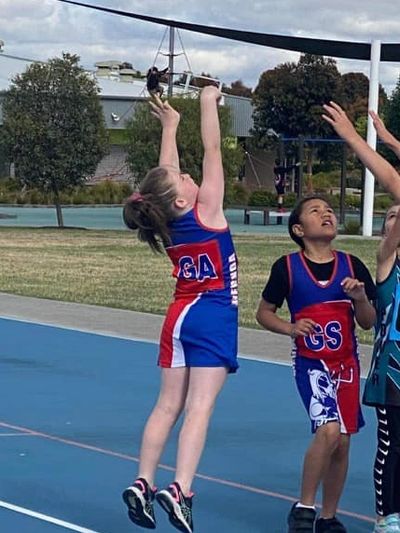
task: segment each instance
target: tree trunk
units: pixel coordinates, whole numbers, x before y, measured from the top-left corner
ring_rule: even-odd
[[[313,148],[311,147],[308,152],[307,157],[307,192],[308,194],[312,194],[314,193],[313,182],[312,173],[313,175]]]
[[[63,228],[64,227],[63,216],[61,205],[59,202],[59,198],[55,199],[55,203],[57,218],[58,227],[61,228]]]
[[[52,185],[54,197],[54,204],[56,209],[57,221],[59,229],[64,227],[63,216],[62,210],[60,202],[58,189],[56,184],[53,180]]]

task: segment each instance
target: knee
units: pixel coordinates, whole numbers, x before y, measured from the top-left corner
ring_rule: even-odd
[[[185,417],[195,418],[202,418],[211,416],[214,406],[214,402],[206,401],[208,400],[198,401],[188,400],[185,405]]]
[[[182,402],[164,401],[162,400],[157,402],[156,408],[163,416],[169,418],[174,421],[178,418],[181,413],[183,409],[183,406]]]
[[[332,451],[332,452],[337,451],[342,448],[343,442],[341,438],[340,427],[338,423],[332,422],[320,427],[317,431],[317,438],[323,442],[325,447]]]
[[[339,441],[335,450],[335,455],[339,458],[337,459],[345,458],[348,456],[350,445],[350,436],[348,435],[340,435],[339,437]]]

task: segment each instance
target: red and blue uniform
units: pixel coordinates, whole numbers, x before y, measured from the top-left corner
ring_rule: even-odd
[[[290,290],[287,298],[292,323],[304,318],[312,319],[316,324],[313,333],[307,337],[299,336],[295,339],[292,352],[297,386],[312,423],[312,430],[316,431],[318,427],[331,421],[338,421],[341,425],[341,433],[355,433],[364,423],[359,402],[360,388],[360,377],[357,339],[355,333],[354,310],[352,301],[343,290],[341,283],[345,277],[354,277],[353,267],[349,256],[342,252],[334,251],[334,268],[330,279],[323,282],[316,280],[306,262],[303,252],[294,253],[287,256]]]
[[[206,227],[199,219],[196,206],[192,210],[170,223],[171,245],[165,249],[173,265],[173,277],[177,279],[174,300],[170,305],[163,325],[160,344],[159,365],[166,368],[179,367],[226,367],[231,372],[235,372],[238,366],[237,359],[238,305],[238,280],[237,259],[231,235],[228,227],[220,230]]]

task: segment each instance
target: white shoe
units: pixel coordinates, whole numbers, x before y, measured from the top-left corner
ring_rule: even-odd
[[[391,514],[376,522],[375,527],[372,533],[400,533],[400,518],[399,514]]]

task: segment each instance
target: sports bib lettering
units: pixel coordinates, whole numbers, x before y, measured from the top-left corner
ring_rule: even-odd
[[[304,338],[305,344],[310,350],[319,351],[325,348],[334,351],[340,349],[343,343],[342,327],[340,322],[336,321],[330,321],[323,328],[321,324],[316,324],[314,329],[316,333]]]
[[[329,302],[329,303],[313,305],[303,309],[302,311],[296,314],[296,321],[305,318],[311,319],[316,323],[313,333],[305,337],[301,336],[297,337],[295,342],[300,355],[307,357],[320,359],[341,356],[345,357],[354,352],[353,335],[354,323],[352,307],[350,302]]]
[[[176,292],[182,294],[197,293],[211,290],[224,289],[224,283],[222,265],[222,260],[220,251],[217,240],[212,240],[205,242],[177,245],[166,250],[174,266],[173,275],[177,280]]]
[[[197,263],[192,256],[184,256],[179,259],[179,265],[178,278],[183,278],[189,280],[197,280],[201,282],[208,278],[212,279],[216,279],[218,277],[216,273],[215,267],[212,261],[208,255],[202,252],[197,258]]]

